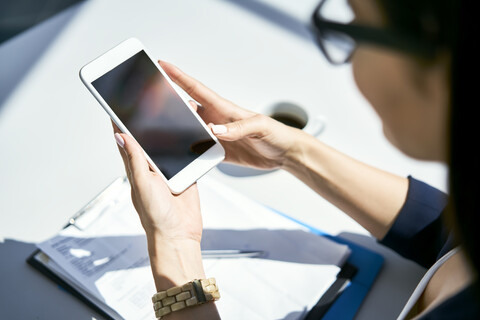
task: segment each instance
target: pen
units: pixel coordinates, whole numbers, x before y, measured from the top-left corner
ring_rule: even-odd
[[[210,259],[217,258],[250,258],[259,257],[263,256],[266,252],[259,250],[254,251],[252,250],[202,250],[202,257],[205,258],[212,258]]]

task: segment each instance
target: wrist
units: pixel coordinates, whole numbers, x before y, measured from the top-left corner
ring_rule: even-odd
[[[305,163],[308,146],[312,137],[307,134],[301,130],[295,129],[295,137],[292,144],[286,151],[282,162],[281,169],[293,174],[296,175],[296,171],[302,168]]]
[[[151,234],[147,236],[148,249],[152,271],[157,291],[166,290],[174,286],[178,286],[195,279],[205,279],[205,274],[202,261],[200,242],[192,239],[166,239],[160,236]]]

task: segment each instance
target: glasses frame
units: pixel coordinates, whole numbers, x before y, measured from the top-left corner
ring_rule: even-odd
[[[357,46],[361,43],[365,44],[376,45],[412,54],[426,58],[432,57],[436,50],[436,46],[430,42],[392,29],[383,29],[370,26],[355,24],[347,24],[331,21],[327,19],[323,19],[317,14],[327,0],[322,0],[317,6],[311,17],[311,27],[312,31],[316,36],[316,42],[322,52],[329,62],[334,65],[340,65],[350,61],[355,49],[350,54],[344,61],[335,61],[329,54],[324,43],[325,31],[334,31],[343,33],[353,39]]]

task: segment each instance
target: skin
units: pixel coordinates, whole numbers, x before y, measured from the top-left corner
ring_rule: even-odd
[[[440,56],[437,61],[426,66],[422,65],[415,59],[383,49],[368,47],[359,47],[352,60],[353,72],[357,85],[382,120],[384,134],[392,144],[409,156],[419,159],[445,162],[447,157],[446,142],[448,138],[447,124],[448,104],[450,95],[448,81],[448,55]]]
[[[217,125],[225,126],[223,134],[216,134],[226,151],[226,161],[252,167],[266,169],[280,168],[290,172],[326,199],[344,211],[379,239],[383,238],[390,228],[405,201],[408,188],[408,180],[370,166],[339,152],[300,130],[286,126],[268,117],[244,109],[221,97],[171,64],[160,61],[161,66],[175,83],[185,90],[196,101],[190,104],[211,128],[214,133],[219,131]],[[354,76],[358,86],[382,120],[385,135],[393,145],[409,156],[419,159],[445,162],[447,149],[447,121],[449,97],[449,70],[448,53],[442,54],[427,65],[420,63],[416,58],[377,47],[359,46],[352,58]],[[180,195],[172,195],[161,178],[150,169],[140,146],[130,137],[117,131],[115,135],[132,188],[132,199],[146,233],[152,270],[157,290],[161,291],[197,278],[205,278],[200,249],[202,222],[197,188],[195,184]],[[472,274],[462,253],[454,256],[437,271],[411,315],[413,317],[429,309],[463,288],[472,280]],[[385,21],[374,0],[352,0],[352,6],[356,13],[356,22],[381,26]],[[219,318],[214,302],[170,314],[167,319],[214,319]]]

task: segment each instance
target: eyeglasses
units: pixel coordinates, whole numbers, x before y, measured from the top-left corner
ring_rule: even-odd
[[[422,40],[417,36],[413,36],[391,29],[382,29],[370,26],[355,23],[355,15],[347,0],[322,0],[316,8],[312,16],[311,25],[312,30],[316,37],[317,43],[323,53],[329,62],[336,65],[343,64],[349,62],[358,44],[363,43],[382,46],[425,57],[431,57],[436,50],[436,46],[428,41]]]

